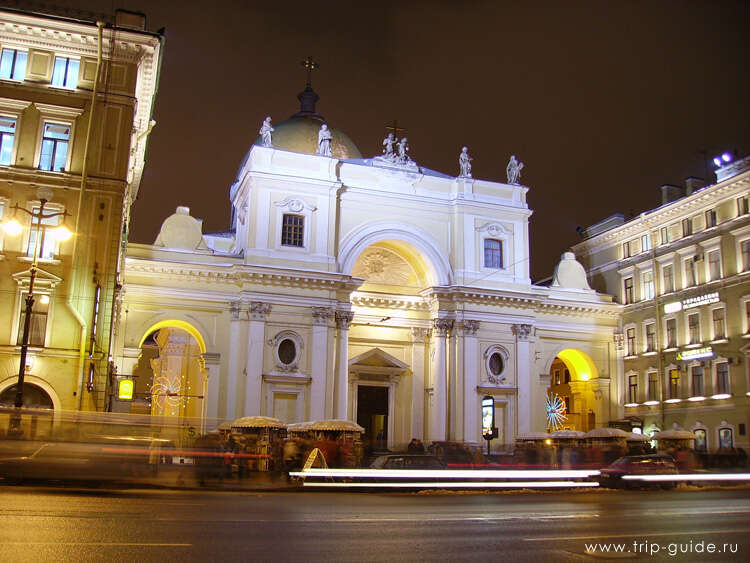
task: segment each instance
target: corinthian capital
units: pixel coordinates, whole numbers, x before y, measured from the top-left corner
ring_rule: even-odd
[[[529,336],[533,335],[535,330],[533,326],[529,324],[515,324],[511,326],[512,333],[516,336],[518,340],[523,341],[528,340]]]
[[[335,314],[335,319],[338,329],[343,330],[348,330],[354,316],[354,312],[344,311],[336,311]]]
[[[328,321],[333,315],[333,309],[326,307],[312,307],[313,324],[318,325],[327,325]]]
[[[458,323],[458,327],[461,333],[466,336],[475,336],[478,330],[479,326],[479,321],[473,320],[463,320]]]
[[[454,321],[451,319],[437,318],[439,319],[433,319],[433,328],[437,336],[444,336],[453,328]]]
[[[266,320],[267,315],[271,309],[271,305],[267,303],[259,302],[251,302],[249,310],[250,318],[253,320]]]

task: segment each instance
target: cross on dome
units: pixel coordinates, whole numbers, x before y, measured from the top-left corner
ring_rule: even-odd
[[[306,86],[311,88],[311,79],[312,71],[319,68],[319,64],[313,60],[312,56],[308,56],[306,60],[300,62],[300,64],[305,68],[307,73]]]

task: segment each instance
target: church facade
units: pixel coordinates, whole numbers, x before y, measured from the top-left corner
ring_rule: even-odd
[[[154,245],[128,245],[116,359],[119,377],[135,379],[135,402],[114,401],[116,410],[198,418],[204,431],[241,416],[268,415],[290,422],[336,418],[354,420],[364,427],[370,441],[377,437],[393,449],[412,439],[481,442],[481,400],[488,395],[494,399],[497,444],[510,443],[518,434],[546,430],[545,402],[557,370],[566,370],[568,428],[587,430],[618,418],[617,359],[612,345],[621,306],[588,288],[583,268],[566,252],[550,288],[533,285],[529,275],[529,209],[524,185],[473,179],[464,156],[459,177],[424,169],[408,157],[405,138],[398,154],[386,138],[384,156],[364,159],[351,139],[330,125],[321,138],[322,117],[315,112],[316,97],[308,85],[299,112],[258,139],[247,154],[231,187],[231,230],[221,233],[203,234],[200,222],[183,206],[165,220]]]

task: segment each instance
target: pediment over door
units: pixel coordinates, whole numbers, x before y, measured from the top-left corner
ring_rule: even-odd
[[[374,348],[349,360],[349,373],[355,376],[364,377],[370,379],[389,379],[396,378],[409,372],[409,366],[393,356],[378,348]]]

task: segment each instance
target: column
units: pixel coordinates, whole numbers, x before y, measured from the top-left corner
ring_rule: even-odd
[[[479,345],[477,334],[480,322],[473,320],[463,320],[460,324],[460,329],[463,334],[463,362],[462,369],[464,378],[463,393],[463,440],[478,442],[481,436],[480,427],[480,414],[477,388],[479,384]]]
[[[336,366],[336,373],[334,395],[334,418],[344,420],[348,419],[348,389],[349,385],[348,378],[348,339],[349,327],[353,318],[354,313],[347,311],[336,311],[335,316],[336,323],[338,330],[338,340]]]
[[[240,356],[241,344],[240,335],[243,322],[240,317],[240,306],[239,302],[232,302],[230,305],[230,313],[231,317],[230,322],[228,370],[226,394],[226,420],[232,421],[239,417],[237,407],[239,391],[239,377],[241,370]]]
[[[541,413],[543,407],[541,403],[534,409],[532,393],[532,358],[529,338],[535,328],[529,324],[513,324],[511,329],[516,338],[516,374],[518,389],[518,406],[517,433],[526,433],[542,429],[545,423]],[[531,420],[534,413],[539,414],[535,419]]]
[[[411,428],[410,438],[416,438],[420,440],[424,440],[425,383],[425,340],[428,330],[421,328],[411,328],[412,343],[411,358],[412,382]]]
[[[312,313],[313,319],[312,336],[311,377],[309,407],[309,420],[325,420],[326,383],[327,373],[329,321],[333,316],[333,309],[324,307],[312,307]]]
[[[204,395],[204,402],[205,408],[204,413],[206,429],[215,429],[218,424],[219,409],[220,375],[220,354],[210,353],[203,353],[202,358],[208,375],[208,379]]]
[[[449,319],[433,319],[433,333],[431,355],[431,364],[430,368],[432,388],[432,398],[430,408],[430,422],[428,430],[428,440],[433,441],[446,441],[447,390],[446,339],[448,333],[452,327],[453,321]]]
[[[271,308],[271,304],[259,302],[251,302],[249,310],[248,353],[247,357],[244,410],[243,415],[247,416],[262,415],[262,381],[263,357],[265,334],[265,319]]]

